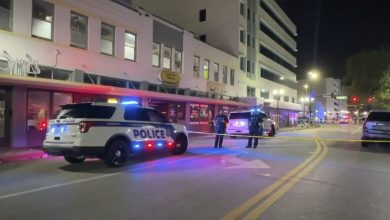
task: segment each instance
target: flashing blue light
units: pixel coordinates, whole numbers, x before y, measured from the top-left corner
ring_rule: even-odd
[[[121,104],[126,105],[139,105],[139,102],[137,101],[131,100],[133,101],[125,101],[121,102]]]
[[[140,144],[136,144],[135,143],[134,148],[139,149],[140,148]]]
[[[157,143],[158,148],[159,147],[162,147],[163,145],[163,143]]]

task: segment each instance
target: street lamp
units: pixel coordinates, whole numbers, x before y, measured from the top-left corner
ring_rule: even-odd
[[[309,103],[309,120],[311,123],[312,115],[312,110],[311,103],[312,101],[313,103],[314,99],[312,96],[311,98],[312,94],[313,85],[312,87],[312,81],[314,81],[319,77],[319,73],[315,70],[313,70],[308,72],[309,81],[309,85],[308,85],[310,93],[309,98],[310,96]]]
[[[277,101],[277,107],[276,111],[277,115],[277,119],[276,121],[278,128],[279,126],[279,102],[282,95],[284,95],[284,91],[283,89],[277,90],[275,89],[274,91],[273,89],[273,93],[274,99],[278,100]]]

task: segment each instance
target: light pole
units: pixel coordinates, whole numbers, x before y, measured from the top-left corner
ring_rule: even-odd
[[[313,89],[312,82],[313,81],[317,79],[319,75],[318,72],[313,70],[314,71],[310,71],[308,72],[309,80],[309,93],[310,91],[309,100],[309,120],[311,123],[312,119],[312,112],[311,101],[314,101],[314,98],[312,98],[312,93]]]
[[[282,95],[284,95],[284,90],[282,89],[278,90],[273,90],[273,96],[275,100],[276,98],[277,102],[277,107],[276,112],[277,118],[276,121],[278,129],[279,127],[279,102]]]

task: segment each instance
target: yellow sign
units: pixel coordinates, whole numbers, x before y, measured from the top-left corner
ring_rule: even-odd
[[[162,70],[160,74],[161,79],[163,82],[164,83],[171,85],[177,85],[179,84],[181,79],[181,75],[179,73],[168,70]]]

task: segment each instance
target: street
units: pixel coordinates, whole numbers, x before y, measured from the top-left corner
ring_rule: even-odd
[[[233,139],[226,136],[223,148],[212,148],[214,135],[191,135],[189,149],[184,155],[174,156],[163,152],[147,154],[131,158],[125,167],[116,169],[107,167],[100,160],[90,159],[82,164],[70,165],[60,157],[51,157],[43,159],[4,164],[0,165],[0,219],[189,219],[356,219],[390,219],[388,208],[390,201],[390,162],[389,158],[390,148],[382,145],[371,146],[367,149],[362,149],[359,142],[343,142],[326,139],[360,139],[361,127],[353,125],[326,125],[316,128],[278,133],[275,139],[261,139],[258,149],[246,149],[246,138]]]

